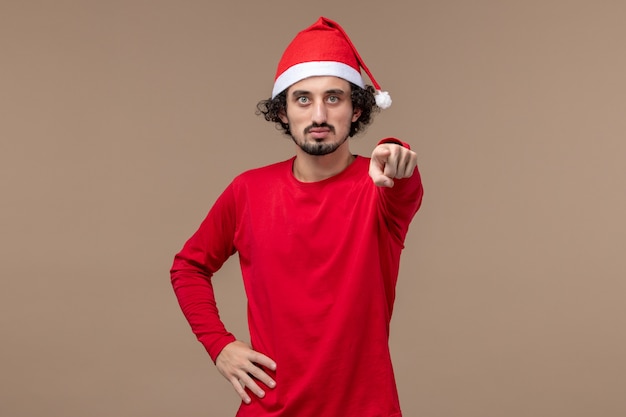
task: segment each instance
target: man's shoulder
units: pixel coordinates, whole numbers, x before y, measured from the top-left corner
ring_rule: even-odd
[[[242,185],[251,183],[264,182],[269,179],[276,180],[281,178],[290,173],[293,162],[293,158],[282,161],[259,167],[249,169],[236,176],[232,183]]]

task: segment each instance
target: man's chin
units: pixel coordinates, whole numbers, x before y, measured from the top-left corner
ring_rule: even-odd
[[[303,143],[300,143],[294,139],[294,141],[301,150],[310,155],[315,156],[322,156],[330,154],[334,152],[341,147],[341,145],[347,140],[347,136],[344,140],[337,142],[323,142],[323,139],[318,141],[307,141]]]
[[[299,146],[306,153],[313,156],[322,156],[330,154],[334,152],[338,149],[340,145],[335,143],[331,144],[321,143],[307,143]]]

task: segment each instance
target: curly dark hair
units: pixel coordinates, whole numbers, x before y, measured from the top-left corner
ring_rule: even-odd
[[[372,121],[374,114],[381,110],[376,104],[374,96],[375,90],[373,86],[367,84],[364,89],[352,83],[349,83],[351,88],[351,97],[353,108],[361,110],[361,114],[357,121],[351,123],[349,138],[364,130]],[[285,90],[272,99],[262,100],[257,105],[256,115],[262,115],[268,121],[276,123],[276,128],[280,130],[282,129],[284,134],[291,136],[289,125],[285,123],[280,119],[280,115],[285,113],[287,103],[286,98],[287,90]]]

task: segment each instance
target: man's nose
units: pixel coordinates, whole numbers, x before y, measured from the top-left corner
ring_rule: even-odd
[[[321,102],[314,104],[314,106],[312,118],[313,123],[321,124],[327,122],[327,113],[325,103]]]

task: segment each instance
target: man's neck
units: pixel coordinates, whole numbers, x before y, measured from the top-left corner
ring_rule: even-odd
[[[296,179],[302,182],[315,182],[324,180],[340,173],[344,170],[354,161],[355,157],[351,153],[346,143],[335,151],[327,155],[319,156],[309,155],[297,147],[296,152],[296,157],[293,166],[293,173]]]

